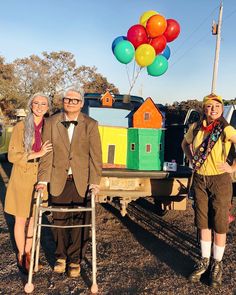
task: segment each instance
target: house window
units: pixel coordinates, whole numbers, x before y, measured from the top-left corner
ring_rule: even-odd
[[[106,97],[106,101],[108,104],[109,100],[109,97]]]
[[[130,148],[131,151],[135,151],[135,143],[131,143]]]
[[[152,145],[148,144],[146,146],[146,152],[150,153],[151,151],[151,146]]]
[[[145,121],[150,120],[150,113],[149,112],[145,112],[144,115],[144,119]]]

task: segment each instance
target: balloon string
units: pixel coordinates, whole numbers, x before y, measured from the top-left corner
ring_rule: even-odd
[[[133,61],[133,71],[132,80],[134,80],[134,77],[136,69],[136,63],[134,59]],[[130,86],[131,86],[131,85],[130,84]]]
[[[131,88],[131,82],[130,78],[127,64],[126,65],[126,71],[129,83],[129,84]]]
[[[130,85],[130,89],[129,90],[128,95],[130,95],[131,91],[132,90],[139,75],[143,67],[140,67],[136,74],[136,75],[132,82],[132,85]]]

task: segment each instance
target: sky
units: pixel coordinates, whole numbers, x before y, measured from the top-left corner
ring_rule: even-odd
[[[170,104],[176,101],[184,101],[190,99],[196,99],[200,100],[211,91],[216,42],[216,37],[211,34],[212,20],[218,21],[220,0],[121,0],[117,1],[109,0],[20,0],[2,1],[0,3],[0,55],[4,57],[6,62],[11,62],[18,58],[28,57],[33,54],[40,55],[44,51],[50,52],[64,50],[74,54],[77,65],[95,66],[99,72],[118,88],[121,94],[128,94],[130,87],[127,69],[131,78],[133,74],[133,62],[127,66],[117,61],[111,50],[111,44],[116,37],[126,35],[129,28],[138,23],[141,15],[148,10],[155,10],[167,19],[171,18],[177,20],[182,28],[179,37],[168,45],[171,51],[169,62],[169,67],[166,73],[158,77],[149,76],[144,67],[140,73],[131,92],[132,95],[138,95],[144,98],[150,97],[157,103]],[[223,18],[218,77],[216,81],[216,93],[222,95],[224,99],[232,99],[236,97],[236,56],[235,52],[236,44],[235,32],[236,28],[236,0],[223,0]]]

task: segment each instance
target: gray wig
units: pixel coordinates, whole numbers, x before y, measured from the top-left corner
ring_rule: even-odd
[[[35,98],[39,96],[44,97],[48,100],[49,111],[51,107],[51,102],[49,97],[44,94],[40,93],[36,93],[30,98],[27,104],[28,113],[26,117],[25,118],[24,138],[24,147],[26,152],[27,152],[31,151],[32,143],[32,141],[34,137],[34,118],[32,110],[32,103]]]
[[[63,98],[67,96],[66,95],[69,91],[78,93],[81,97],[83,103],[84,101],[84,90],[81,88],[76,89],[78,88],[68,88],[68,90],[67,88],[63,94]]]

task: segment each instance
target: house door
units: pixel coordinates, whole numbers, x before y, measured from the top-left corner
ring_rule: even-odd
[[[115,150],[115,145],[109,145],[108,148],[108,163],[113,164],[114,164]]]

